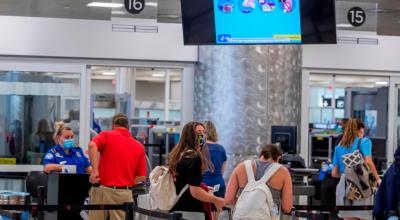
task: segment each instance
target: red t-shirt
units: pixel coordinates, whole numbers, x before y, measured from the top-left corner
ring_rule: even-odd
[[[146,176],[146,164],[145,153],[143,145],[132,137],[127,129],[118,128],[111,131],[103,131],[92,140],[97,146],[98,151],[100,152],[99,167],[100,184],[107,186],[131,186],[135,185],[135,176]]]

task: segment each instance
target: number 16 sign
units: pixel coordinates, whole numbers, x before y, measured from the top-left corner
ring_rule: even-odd
[[[133,14],[137,14],[141,12],[144,9],[145,5],[145,0],[125,0],[124,4],[127,11],[128,11]]]

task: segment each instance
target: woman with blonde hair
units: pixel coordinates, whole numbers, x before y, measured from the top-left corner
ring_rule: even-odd
[[[210,159],[213,165],[214,170],[208,170],[204,173],[203,177],[203,181],[207,186],[214,187],[215,191],[216,190],[213,194],[219,197],[224,198],[225,193],[226,189],[225,182],[223,178],[224,171],[225,173],[227,157],[226,152],[223,146],[217,143],[218,139],[218,136],[216,128],[213,122],[209,121],[205,121],[204,123],[207,136],[207,146],[209,151]]]
[[[334,152],[332,176],[341,179],[336,189],[336,205],[352,205],[356,206],[371,205],[373,204],[373,196],[366,198],[351,201],[347,198],[346,181],[345,170],[346,168],[342,157],[348,154],[353,153],[357,150],[359,150],[363,157],[365,162],[371,171],[378,183],[380,179],[372,158],[372,141],[368,138],[364,138],[364,132],[365,126],[363,122],[357,119],[350,118],[347,122],[343,136],[340,142],[336,147]],[[372,219],[372,213],[369,211],[342,211],[338,215],[346,220],[367,219]]]
[[[198,220],[202,220],[206,218],[206,211],[203,207],[203,202],[213,203],[220,210],[224,205],[224,200],[209,193],[201,188],[202,176],[205,171],[210,168],[210,161],[207,155],[208,149],[207,150],[205,128],[203,124],[196,122],[190,122],[184,126],[179,143],[174,148],[170,154],[168,160],[169,169],[175,177],[176,192],[179,193],[187,184],[189,187],[183,194],[170,212],[178,212],[182,213],[185,219]]]
[[[91,173],[91,167],[90,163],[88,159],[81,148],[75,145],[74,140],[74,133],[70,127],[65,126],[64,122],[57,122],[55,128],[55,132],[53,138],[56,145],[47,152],[44,158],[43,162],[44,168],[44,172],[49,173],[54,171],[60,173],[65,165],[76,165],[76,173]]]

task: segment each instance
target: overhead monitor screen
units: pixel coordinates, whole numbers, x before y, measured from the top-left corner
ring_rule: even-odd
[[[228,0],[181,0],[184,36],[185,44],[193,45],[210,44],[283,44],[336,43],[336,31],[334,5],[334,0]]]
[[[301,43],[301,35],[300,12],[298,0],[284,0],[280,1],[270,0],[242,0],[238,1],[230,0],[214,0],[215,31],[217,44],[247,44],[294,43]]]

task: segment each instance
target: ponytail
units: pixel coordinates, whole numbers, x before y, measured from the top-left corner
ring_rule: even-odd
[[[347,122],[343,136],[339,144],[339,145],[344,146],[345,146],[348,148],[350,148],[352,144],[358,135],[359,130],[365,127],[364,123],[361,120],[353,118],[350,118]]]

